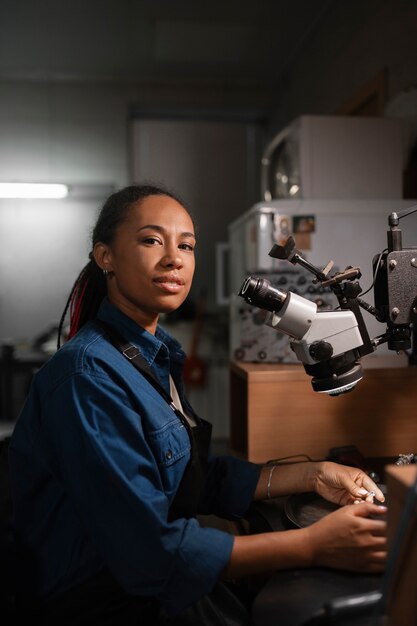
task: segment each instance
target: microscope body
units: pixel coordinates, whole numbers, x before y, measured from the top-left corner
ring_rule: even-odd
[[[349,310],[327,311],[319,311],[315,303],[292,293],[288,293],[288,297],[280,312],[270,312],[265,320],[265,324],[290,336],[290,344],[299,361],[305,364],[313,365],[320,361],[334,357],[354,348],[358,348],[364,343],[358,327],[358,322],[353,312]]]

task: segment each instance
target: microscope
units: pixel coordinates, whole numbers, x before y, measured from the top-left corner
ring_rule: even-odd
[[[289,291],[285,292],[273,286],[264,278],[250,276],[245,279],[238,294],[248,303],[259,308],[263,312],[265,324],[289,336],[292,349],[308,375],[312,377],[312,386],[314,391],[335,396],[351,391],[363,377],[361,359],[376,350],[379,345],[386,343],[389,350],[408,353],[410,364],[417,364],[417,334],[413,329],[417,328],[417,248],[402,248],[402,232],[399,226],[400,219],[417,211],[417,204],[400,212],[392,212],[388,217],[387,248],[373,257],[373,284],[363,293],[360,285],[361,271],[359,267],[349,266],[344,271],[330,274],[334,264],[332,260],[323,269],[313,266],[297,249],[294,239],[290,236],[283,246],[275,244],[269,253],[272,257],[302,266],[314,275],[313,283],[330,288],[337,298],[338,306],[334,311],[319,311],[315,303]],[[377,337],[370,338],[361,310],[366,311],[386,326],[385,332]],[[374,306],[368,303],[361,297],[374,287]]]

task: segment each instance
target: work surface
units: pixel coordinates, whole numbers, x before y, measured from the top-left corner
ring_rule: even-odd
[[[303,626],[328,603],[336,599],[381,590],[382,576],[378,574],[360,574],[322,568],[288,570],[274,573],[260,590],[253,604],[252,615],[255,626]],[[295,527],[287,515],[288,498],[277,498],[267,502],[254,503],[249,513],[248,519],[252,532],[263,532],[273,530],[280,531]],[[354,617],[338,618],[337,624],[341,626],[369,626],[369,616],[354,615]]]

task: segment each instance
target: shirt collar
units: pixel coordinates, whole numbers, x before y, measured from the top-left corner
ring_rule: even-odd
[[[166,357],[175,362],[181,363],[185,360],[185,355],[179,342],[158,324],[155,335],[150,333],[131,319],[116,307],[105,297],[100,306],[97,317],[107,323],[113,326],[126,341],[137,345],[140,349],[141,353],[151,366],[160,352]]]

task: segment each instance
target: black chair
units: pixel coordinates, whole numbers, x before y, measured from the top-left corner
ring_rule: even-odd
[[[327,602],[313,615],[298,626],[382,626],[383,622],[383,618],[380,614],[379,608],[382,598],[382,591],[372,591],[365,593],[339,597]]]
[[[11,438],[7,436],[0,440],[0,562],[2,583],[0,587],[0,622],[6,626],[14,624],[20,619],[33,618],[35,614],[35,602],[33,596],[35,573],[34,563],[28,550],[21,545],[17,539],[13,526],[12,502],[9,481],[8,458],[8,448]]]
[[[252,616],[255,626],[316,626],[324,626],[336,624],[340,626],[380,626],[374,619],[381,597],[382,575],[357,575],[353,573],[323,568],[311,568],[311,569],[280,571],[273,574],[264,585],[256,596],[252,608]]]

